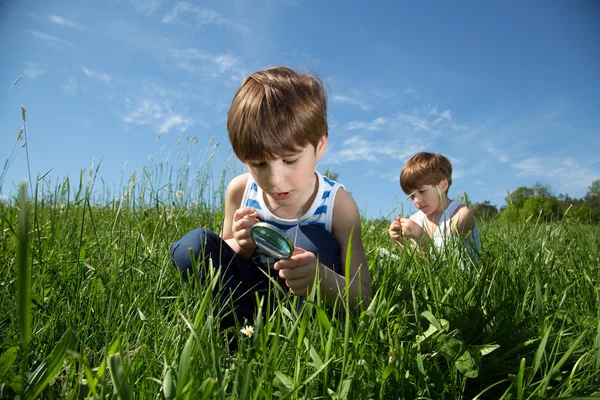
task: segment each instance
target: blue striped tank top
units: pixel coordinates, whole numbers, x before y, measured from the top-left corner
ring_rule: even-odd
[[[333,210],[335,198],[338,189],[345,186],[327,178],[317,171],[316,172],[318,183],[318,190],[313,203],[303,215],[296,219],[284,219],[276,216],[269,210],[264,200],[263,191],[254,180],[250,174],[241,203],[241,207],[254,207],[257,211],[259,220],[269,223],[285,231],[297,225],[311,224],[316,225],[332,233],[333,215]],[[265,264],[274,262],[261,254],[261,263]]]

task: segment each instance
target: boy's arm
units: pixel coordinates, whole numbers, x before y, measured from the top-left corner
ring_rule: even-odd
[[[424,225],[419,227],[418,220],[418,213],[415,213],[408,219],[413,222],[415,226],[420,229],[414,229],[419,233],[416,235],[412,235],[410,238],[412,243],[416,245],[418,249],[423,250],[431,238],[428,233]]]
[[[355,309],[361,302],[367,305],[371,297],[371,281],[362,239],[361,221],[358,208],[352,196],[341,187],[336,194],[333,217],[333,234],[339,243],[341,251],[340,257],[342,270],[345,274],[346,256],[348,250],[350,234],[353,230],[350,271],[350,276],[346,277],[338,274],[321,264],[319,273],[322,278],[320,283],[321,291],[328,303],[333,304],[338,297],[342,299],[346,284],[346,279],[350,279],[349,287],[350,307]]]
[[[476,227],[476,222],[474,217],[470,209],[465,206],[459,208],[451,218],[451,233],[463,236],[467,235]]]
[[[223,227],[221,234],[222,239],[238,254],[244,259],[249,259],[252,254],[245,249],[242,249],[237,241],[234,237],[233,230],[234,214],[240,207],[243,196],[248,179],[249,174],[243,174],[232,179],[227,188],[225,202],[225,211]]]

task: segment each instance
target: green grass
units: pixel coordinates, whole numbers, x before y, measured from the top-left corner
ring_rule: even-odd
[[[285,399],[314,398],[526,399],[600,397],[600,228],[560,220],[547,226],[533,218],[524,224],[504,225],[494,222],[479,225],[484,249],[477,267],[464,269],[458,248],[423,261],[415,252],[394,247],[387,235],[387,227],[364,220],[363,233],[373,284],[373,300],[358,313],[348,313],[345,301],[331,309],[313,295],[298,311],[293,297],[275,294],[263,301],[254,335],[250,339],[239,332],[240,326],[224,333],[218,329],[222,313],[211,299],[212,285],[218,284],[217,276],[208,274],[205,284],[195,280],[184,286],[169,259],[170,244],[192,228],[204,226],[218,232],[222,223],[221,203],[226,175],[220,175],[216,193],[207,193],[206,187],[215,187],[209,166],[197,173],[170,170],[160,164],[142,170],[117,192],[95,187],[97,165],[73,187],[68,180],[51,185],[42,178],[31,184],[30,202],[0,203],[0,311],[0,397],[43,398],[214,398]],[[240,347],[232,353],[229,341],[235,337]],[[379,248],[386,248],[391,255],[383,255]]]

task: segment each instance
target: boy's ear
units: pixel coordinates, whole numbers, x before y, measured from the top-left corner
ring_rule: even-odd
[[[328,137],[327,135],[323,135],[317,144],[316,151],[317,158],[318,158],[322,157],[325,153],[327,146],[328,141]]]
[[[442,179],[439,184],[440,190],[443,192],[447,192],[449,187],[447,179]]]

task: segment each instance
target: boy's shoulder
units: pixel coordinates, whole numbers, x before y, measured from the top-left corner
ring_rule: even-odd
[[[463,219],[466,217],[472,217],[472,212],[468,207],[467,205],[463,203],[459,203],[456,208],[456,209],[452,215],[451,219]]]
[[[333,204],[334,215],[334,225],[337,218],[335,217],[341,217],[342,219],[344,215],[351,215],[358,212],[358,207],[352,195],[342,186],[338,188],[335,196],[335,200]]]
[[[472,212],[465,204],[461,204],[454,213],[451,218],[451,224],[456,227],[457,231],[462,234],[467,234],[477,226],[476,221]]]
[[[244,189],[250,177],[250,173],[245,173],[235,177],[229,182],[228,187],[231,189],[237,189],[241,188]]]
[[[250,176],[250,173],[246,173],[237,176],[232,179],[231,180],[228,185],[227,190],[228,195],[232,197],[237,199],[239,197],[240,201],[244,192]]]

